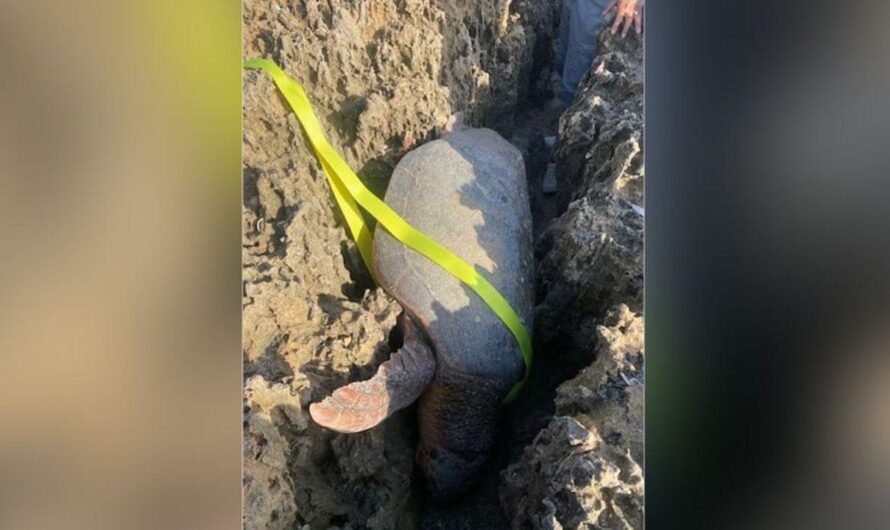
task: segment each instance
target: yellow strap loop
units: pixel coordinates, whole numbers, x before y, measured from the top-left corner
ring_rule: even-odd
[[[505,404],[515,399],[529,375],[532,359],[532,348],[529,335],[517,314],[506,300],[474,267],[407,223],[402,217],[366,188],[362,182],[328,142],[305,93],[299,83],[289,77],[272,60],[256,58],[245,62],[244,68],[264,70],[269,74],[299,120],[320,162],[332,189],[333,194],[368,269],[373,276],[371,233],[362,216],[359,206],[365,210],[397,240],[426,257],[471,288],[494,312],[514,335],[519,345],[525,364],[525,375],[511,390],[505,399]]]

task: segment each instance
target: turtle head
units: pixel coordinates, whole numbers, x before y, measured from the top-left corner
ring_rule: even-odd
[[[487,459],[487,453],[467,454],[457,454],[441,447],[429,447],[421,442],[417,451],[417,463],[424,477],[429,494],[436,501],[449,501],[467,492],[474,483],[474,479]]]

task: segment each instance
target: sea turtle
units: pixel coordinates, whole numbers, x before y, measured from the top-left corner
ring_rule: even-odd
[[[310,405],[311,416],[319,424],[339,432],[352,433],[367,430],[418,398],[420,441],[416,457],[432,496],[442,499],[465,490],[489,455],[503,398],[524,373],[524,363],[516,340],[501,320],[473,291],[428,259],[395,240],[385,229],[376,230],[373,245],[375,276],[382,287],[399,302],[404,311],[399,320],[404,339],[402,345],[371,379],[343,386],[321,402]],[[532,330],[533,288],[532,222],[523,159],[519,151],[493,130],[465,128],[451,122],[442,137],[422,145],[405,155],[395,168],[384,201],[417,229],[439,242],[479,270],[515,309],[527,330]]]

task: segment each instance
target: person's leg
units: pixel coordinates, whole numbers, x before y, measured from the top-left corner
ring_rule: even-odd
[[[575,0],[569,19],[568,45],[566,49],[565,62],[562,73],[562,89],[559,97],[566,106],[571,105],[579,82],[590,66],[595,54],[597,35],[604,21],[603,6],[593,0]]]
[[[560,12],[560,21],[556,41],[555,66],[558,72],[562,72],[565,62],[566,52],[568,44],[569,28],[569,22],[571,11],[576,0],[563,0]]]

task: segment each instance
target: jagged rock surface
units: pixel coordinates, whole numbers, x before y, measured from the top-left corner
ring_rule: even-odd
[[[551,364],[583,368],[578,375],[559,386],[554,397],[554,416],[518,459],[502,473],[501,501],[513,528],[555,529],[600,528],[642,528],[643,522],[643,322],[642,313],[643,239],[643,183],[642,44],[634,34],[621,39],[604,30],[599,36],[599,52],[579,87],[575,101],[560,119],[558,208],[565,210],[540,235],[537,242],[539,304],[536,310],[536,348],[555,359]]]
[[[519,461],[503,471],[502,506],[509,507],[512,528],[558,529],[601,528],[643,528],[643,319],[622,304],[609,314],[605,324],[596,328],[600,341],[596,361],[573,379],[561,385],[557,391],[555,416],[526,449]]]
[[[244,457],[244,524],[246,528],[410,528],[417,525],[411,490],[414,451],[411,411],[404,411],[366,434],[343,436],[321,429],[308,418],[307,407],[341,384],[371,375],[390,352],[389,336],[400,307],[383,292],[373,288],[333,204],[327,184],[294,116],[265,74],[246,70],[243,76],[243,255]],[[452,113],[465,110],[469,123],[509,129],[518,104],[536,90],[536,64],[545,61],[557,5],[526,0],[501,0],[430,2],[423,0],[296,0],[288,2],[244,1],[243,56],[270,58],[303,84],[331,143],[375,193],[382,196],[394,165],[408,149],[430,139]]]
[[[629,35],[623,39],[603,30],[600,35],[598,54],[581,83],[575,101],[560,119],[560,144],[558,155],[560,202],[568,203],[564,213],[546,228],[537,242],[538,274],[538,298],[541,302],[536,313],[538,339],[544,343],[558,345],[561,352],[581,352],[581,358],[567,358],[566,362],[589,361],[590,344],[595,340],[594,329],[606,311],[619,303],[626,303],[633,311],[642,312],[643,252],[643,178],[642,47],[640,37]]]

